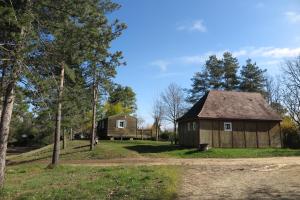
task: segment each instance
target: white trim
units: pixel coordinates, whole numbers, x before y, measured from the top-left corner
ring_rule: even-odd
[[[194,132],[196,129],[196,122],[192,122],[192,128]]]
[[[232,131],[232,122],[224,122],[224,131]],[[228,126],[229,124],[229,128]]]
[[[122,128],[120,129],[126,128],[126,120],[117,120],[116,128],[117,127],[118,128]]]

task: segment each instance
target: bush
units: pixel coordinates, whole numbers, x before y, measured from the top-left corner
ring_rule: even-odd
[[[164,131],[160,134],[160,139],[163,140],[170,140],[173,136],[173,132],[170,132],[166,130]]]
[[[300,148],[300,139],[299,130],[297,126],[292,120],[290,117],[284,117],[282,122],[281,125],[282,130],[284,147],[293,148]]]

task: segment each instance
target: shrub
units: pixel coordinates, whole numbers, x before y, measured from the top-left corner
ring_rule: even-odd
[[[292,120],[291,118],[286,116],[287,117],[284,117],[282,122],[281,124],[281,128],[282,130],[284,147],[295,148],[300,148],[300,141],[299,130],[297,126]]]

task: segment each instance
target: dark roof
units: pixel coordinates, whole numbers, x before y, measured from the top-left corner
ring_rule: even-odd
[[[104,120],[110,118],[121,116],[133,118],[137,119],[137,118],[128,114],[117,114],[113,115],[110,116],[106,117],[105,117],[99,120]]]
[[[257,120],[280,121],[281,117],[270,107],[260,93],[243,92],[223,91],[210,91],[199,100],[187,113],[182,116],[179,120],[193,119],[197,118],[204,119],[228,119]]]

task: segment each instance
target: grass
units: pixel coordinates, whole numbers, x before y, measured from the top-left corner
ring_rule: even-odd
[[[194,148],[183,148],[178,146],[172,145],[168,142],[142,141],[136,140],[138,141],[101,141],[96,147],[94,151],[89,151],[88,141],[68,141],[66,149],[61,151],[61,160],[75,160],[98,159],[123,158],[131,157],[130,158],[145,156],[145,157],[189,158],[248,158],[265,157],[288,156],[300,156],[300,150],[298,149],[263,148],[223,148],[214,148],[204,152],[200,152]],[[52,145],[49,145],[40,149],[19,155],[15,156],[9,156],[8,159],[13,162],[29,162],[37,160],[50,159],[52,154]]]
[[[77,166],[63,165],[53,169],[49,169],[43,164],[32,161],[50,159],[52,154],[52,144],[42,148],[18,155],[7,156],[10,164],[6,170],[6,182],[5,187],[0,193],[0,199],[8,200],[17,199],[23,200],[56,199],[160,199],[172,199],[176,198],[177,187],[180,182],[180,167],[172,166],[108,167]],[[179,147],[166,142],[144,141],[102,141],[96,147],[94,151],[89,151],[88,141],[68,141],[67,148],[61,151],[61,160],[111,159],[112,158],[155,157],[178,158],[250,158],[263,157],[286,156],[300,156],[300,150],[267,148],[263,149],[250,148],[236,149],[227,148],[229,149],[214,148],[204,152],[200,152],[196,149]]]
[[[151,199],[175,199],[176,193],[178,180],[179,168],[170,166],[140,167],[109,167],[101,168],[97,167],[69,166],[62,166],[52,169],[47,169],[44,165],[36,164],[23,164],[21,165],[8,167],[6,175],[6,183],[4,189],[0,193],[1,200],[9,200],[13,199],[20,200],[58,199],[62,200],[67,199]]]

